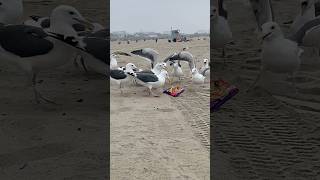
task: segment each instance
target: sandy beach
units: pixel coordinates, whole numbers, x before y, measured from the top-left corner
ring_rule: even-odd
[[[319,56],[312,54],[312,50],[306,48],[302,60],[302,65],[295,78],[299,95],[295,95],[290,78],[272,73],[265,74],[259,84],[259,87],[248,93],[244,92],[257,76],[260,68],[260,44],[255,33],[256,28],[255,19],[249,2],[244,0],[231,1],[225,0],[229,15],[229,23],[234,36],[234,44],[227,47],[227,66],[223,69],[221,50],[211,49],[214,63],[213,72],[214,79],[222,78],[235,85],[240,89],[240,93],[223,106],[221,110],[212,114],[212,147],[213,177],[217,179],[257,180],[262,179],[319,179],[319,151],[320,143],[319,139],[320,103],[319,89],[320,85],[320,61]],[[272,1],[274,9],[276,22],[280,24],[286,36],[290,26],[282,24],[294,19],[297,13],[299,1]]]
[[[25,75],[17,68],[0,61],[0,77],[1,81],[0,104],[1,113],[0,120],[1,125],[0,174],[0,179],[7,180],[13,180],[30,179],[34,180],[53,179],[78,179],[105,179],[106,174],[107,152],[106,138],[107,132],[107,116],[106,114],[108,107],[106,107],[107,94],[105,77],[93,74],[86,75],[84,72],[74,67],[71,63],[66,66],[46,71],[40,73],[38,81],[38,86],[41,92],[55,101],[60,105],[42,104],[38,105],[34,102],[33,89],[25,87],[26,81]],[[60,4],[67,4],[75,6],[84,16],[89,18],[102,24],[106,24],[107,15],[107,7],[105,1],[101,0],[91,1],[38,1],[24,0],[25,16],[33,15],[48,16],[53,8]]]
[[[174,98],[164,94],[159,97],[149,97],[146,92],[142,91],[146,88],[129,86],[124,89],[124,95],[121,95],[117,86],[111,86],[111,179],[127,179],[127,178],[140,180],[161,179],[209,179],[209,133],[209,86],[209,82],[202,86],[191,86],[190,77],[190,72],[187,63],[182,64],[185,76],[180,84],[186,87],[186,91],[179,97]],[[111,42],[111,52],[119,50],[127,52],[141,48],[149,47],[158,51],[162,60],[172,53],[181,51],[185,47],[189,47],[189,50],[196,58],[197,65],[200,67],[203,58],[209,58],[209,37],[204,41],[202,37],[201,40],[195,39],[190,42],[168,43],[168,40],[159,40],[157,44],[152,40],[127,43],[123,41],[119,46],[118,42]],[[150,68],[150,63],[139,57],[134,56],[130,57],[120,57],[118,61],[121,67],[127,63],[131,62],[141,69],[146,69]],[[172,68],[169,68],[169,74]]]

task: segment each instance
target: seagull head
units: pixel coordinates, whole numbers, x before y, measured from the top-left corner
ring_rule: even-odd
[[[211,13],[210,17],[214,19],[216,19],[218,16],[218,9],[214,6],[212,7],[211,8]]]
[[[14,24],[19,23],[23,16],[23,4],[22,0],[0,0],[0,23],[9,24]]]
[[[164,62],[160,63],[157,63],[154,68],[155,70],[160,71],[164,69],[164,70],[167,69],[167,64]]]
[[[51,21],[51,25],[50,29],[54,31],[59,31],[54,33],[66,34],[70,35],[70,33],[73,34],[77,34],[72,25],[81,24],[88,28],[88,29],[92,29],[93,25],[80,14],[78,10],[71,6],[65,5],[60,5],[53,10],[50,17]]]
[[[176,62],[174,62],[173,65],[174,68],[176,69],[180,67],[178,63]]]
[[[192,75],[194,75],[198,73],[198,70],[195,68],[194,67],[191,71]]]
[[[275,22],[268,22],[262,25],[262,34],[261,36],[262,40],[270,40],[274,38],[281,37],[283,37],[283,35],[279,25]]]
[[[133,63],[129,63],[127,64],[125,69],[128,71],[134,71],[138,69]]]
[[[208,59],[204,59],[203,61],[204,65],[207,65],[209,61]]]
[[[300,0],[301,10],[301,15],[302,15],[315,4],[314,0]]]

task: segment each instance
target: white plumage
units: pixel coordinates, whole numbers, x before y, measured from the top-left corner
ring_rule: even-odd
[[[193,68],[192,71],[192,82],[195,84],[204,84],[205,80],[205,76],[204,76],[201,74],[200,74],[196,68]]]
[[[300,57],[303,52],[303,50],[298,47],[297,43],[294,42],[284,37],[280,28],[278,24],[274,22],[267,22],[262,27],[262,37],[263,41],[262,50],[261,71],[259,75],[255,81],[253,85],[255,85],[260,78],[261,74],[266,71],[270,71],[276,73],[283,73],[290,74],[292,77],[296,71],[299,70],[301,62]]]
[[[301,8],[299,13],[296,17],[292,25],[291,26],[291,33],[293,34],[297,32],[305,23],[315,18],[315,4],[314,0],[301,0],[300,2]]]

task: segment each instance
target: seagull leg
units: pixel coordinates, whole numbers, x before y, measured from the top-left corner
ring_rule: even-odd
[[[120,81],[119,87],[121,94],[122,95],[123,95],[122,84]]]
[[[150,97],[152,93],[151,88],[148,88],[149,92],[148,90],[148,94]]]
[[[48,103],[55,104],[57,105],[55,102],[49,99],[44,97],[44,95],[43,97],[39,91],[38,93],[38,90],[36,88],[36,75],[38,74],[34,73],[32,79],[32,84],[35,96],[35,100],[39,105],[41,101],[39,100],[43,100]]]
[[[86,66],[85,65],[84,60],[82,56],[80,56],[80,61],[82,66],[86,73],[87,71],[88,73],[88,70]]]
[[[75,58],[73,63],[76,68],[79,68],[78,62],[77,61],[79,56],[78,54]]]
[[[160,97],[160,95],[158,95],[153,92],[152,91],[150,88],[150,93],[155,97]]]

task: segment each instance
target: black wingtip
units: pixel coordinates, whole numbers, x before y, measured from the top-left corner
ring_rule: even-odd
[[[32,16],[28,16],[35,21],[37,21],[42,17],[35,15],[30,15]]]
[[[138,50],[135,50],[131,52],[132,54],[139,55],[142,53],[142,49]]]

